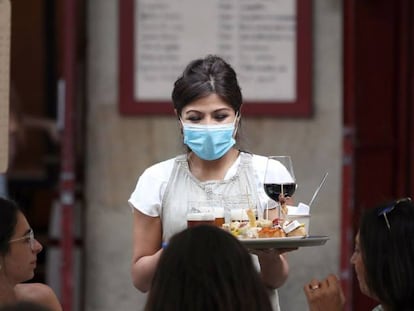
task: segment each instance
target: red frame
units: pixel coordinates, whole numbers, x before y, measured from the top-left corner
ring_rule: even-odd
[[[312,28],[312,0],[297,0],[297,62],[296,85],[297,95],[296,101],[292,102],[275,102],[270,104],[266,102],[245,102],[243,106],[243,115],[260,116],[306,117],[311,117],[313,111],[311,103],[312,89],[311,79],[312,69],[311,63],[312,59],[312,42],[311,38]],[[134,79],[133,73],[134,63],[134,4],[135,0],[120,0],[119,5],[119,106],[120,114],[127,115],[174,114],[171,102],[135,101],[133,91]],[[170,81],[172,86],[174,81]]]

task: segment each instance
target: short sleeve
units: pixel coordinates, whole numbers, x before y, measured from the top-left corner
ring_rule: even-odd
[[[174,158],[166,161],[156,164],[146,169],[138,179],[136,186],[128,201],[129,205],[146,215],[153,217],[157,217],[161,215],[161,204],[163,197],[174,163]]]

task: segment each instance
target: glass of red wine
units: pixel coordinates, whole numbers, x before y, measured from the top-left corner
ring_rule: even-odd
[[[292,161],[290,156],[269,156],[267,162],[264,179],[264,189],[267,195],[272,199],[278,203],[279,211],[279,220],[281,217],[281,212],[282,204],[288,197],[292,197],[295,192],[297,186],[293,168]]]

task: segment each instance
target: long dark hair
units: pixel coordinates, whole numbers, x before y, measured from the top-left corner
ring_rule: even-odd
[[[191,61],[185,69],[181,77],[176,80],[172,94],[173,105],[179,117],[183,108],[188,104],[211,94],[216,94],[233,108],[238,113],[242,104],[242,96],[235,71],[231,66],[220,57],[213,55],[209,55],[204,58]]]
[[[22,212],[22,211],[15,201],[1,197],[0,198],[0,255],[5,255],[9,250],[10,246],[9,241],[13,235],[15,230],[15,227],[17,223],[17,218],[18,212]]]
[[[7,305],[0,307],[0,311],[48,311],[52,311],[51,309],[47,308],[47,307],[34,302],[24,301],[19,301],[19,302]]]
[[[272,310],[269,298],[258,272],[254,267],[250,255],[244,247],[235,237],[221,229],[213,226],[197,226],[183,231],[172,237],[168,246],[163,252],[159,261],[157,270],[153,279],[145,310],[149,311],[174,310],[179,311],[202,310],[231,311]]]
[[[399,311],[414,310],[414,206],[412,202],[408,200],[402,200],[389,203],[368,210],[362,215],[360,225],[360,243],[366,274],[366,282],[368,287],[381,303],[391,310]],[[386,214],[387,219],[389,223],[389,229],[383,213],[387,208],[391,208],[396,206]]]

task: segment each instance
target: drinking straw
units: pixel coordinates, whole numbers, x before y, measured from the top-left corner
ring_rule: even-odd
[[[282,205],[279,198],[278,197],[279,205],[279,211],[278,215],[280,221],[281,218],[282,212]],[[283,188],[284,184],[282,182],[281,184],[281,195],[283,198],[284,200],[284,186]],[[280,198],[280,195],[279,196]]]
[[[326,172],[323,178],[318,187],[314,193],[312,198],[311,199],[311,200],[308,205],[309,207],[309,209],[317,196],[325,181],[328,175],[328,172]]]

